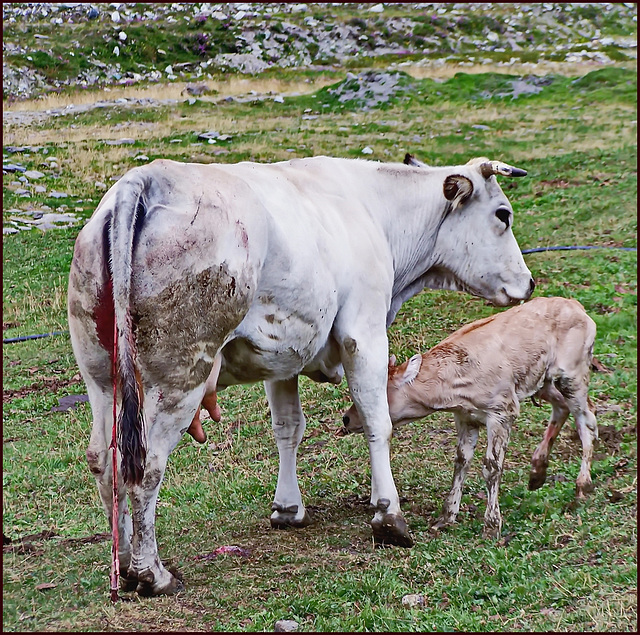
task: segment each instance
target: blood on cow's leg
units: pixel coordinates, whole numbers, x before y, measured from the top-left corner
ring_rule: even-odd
[[[388,356],[388,345],[385,326],[381,324],[379,329],[373,329],[370,321],[360,311],[357,316],[345,314],[341,315],[340,324],[347,327],[337,330],[337,338],[341,346],[341,358],[353,400],[361,416],[365,435],[368,441],[371,467],[371,503],[376,511],[371,523],[375,542],[380,545],[412,546],[413,542],[400,508],[399,498],[392,474],[390,463],[390,443],[392,428],[387,400]],[[358,325],[360,320],[364,320],[362,337],[358,336],[359,330]]]
[[[496,538],[500,535],[502,524],[502,519],[499,506],[499,487],[502,474],[505,454],[509,439],[512,422],[517,417],[517,412],[513,414],[509,413],[491,414],[487,417],[486,425],[487,429],[487,446],[486,455],[483,461],[483,476],[486,482],[487,494],[487,505],[484,520],[483,537]],[[517,404],[513,404],[513,410],[518,410]]]
[[[298,376],[284,381],[265,381],[265,388],[271,411],[273,429],[279,453],[279,468],[277,485],[272,509],[271,526],[275,528],[302,527],[309,525],[312,521],[303,504],[297,478],[296,465],[297,450],[303,436],[306,425],[300,402],[298,390]]]
[[[542,440],[536,449],[532,457],[531,464],[531,469],[528,486],[529,490],[533,490],[537,489],[543,485],[546,479],[550,453],[555,440],[568,417],[569,411],[566,401],[562,394],[550,383],[543,388],[539,395],[543,399],[551,403],[552,407],[552,412]]]
[[[112,475],[113,468],[112,461],[112,451],[109,447],[111,439],[113,420],[113,397],[109,390],[103,390],[94,383],[91,379],[87,377],[86,383],[93,415],[93,425],[89,445],[86,452],[88,465],[96,480],[100,496],[110,529],[112,529],[113,492]],[[127,575],[127,571],[130,565],[131,553],[132,522],[128,507],[126,487],[120,473],[118,479],[118,531],[120,578],[121,588],[126,591],[134,590],[137,585],[137,579],[130,579]]]
[[[452,486],[445,502],[440,516],[432,528],[438,530],[454,523],[459,511],[462,495],[463,486],[466,478],[470,463],[473,457],[479,434],[478,425],[467,421],[456,413],[455,418],[457,433],[457,445]]]

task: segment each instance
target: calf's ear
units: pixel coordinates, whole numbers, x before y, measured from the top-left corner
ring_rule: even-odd
[[[408,360],[407,366],[401,379],[401,385],[413,383],[419,372],[421,367],[422,359],[422,354],[416,354]]]
[[[453,203],[454,209],[467,202],[473,193],[473,185],[470,179],[464,176],[455,174],[446,177],[443,186],[443,190],[445,198]]]
[[[391,367],[395,367],[396,363],[396,356],[392,354],[389,358],[388,366]]]

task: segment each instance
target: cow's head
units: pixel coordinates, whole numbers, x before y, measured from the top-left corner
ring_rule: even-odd
[[[388,371],[387,396],[390,418],[394,428],[404,424],[424,417],[433,412],[420,397],[421,389],[415,386],[415,382],[419,375],[423,359],[422,355],[416,354],[404,363],[396,366],[396,358],[392,355],[389,360]],[[345,413],[343,417],[344,431],[351,433],[363,433],[363,423],[354,404]]]
[[[436,261],[425,277],[426,287],[465,291],[484,298],[495,305],[504,306],[515,304],[530,297],[535,285],[512,231],[513,211],[510,203],[497,182],[495,175],[514,177],[526,176],[526,171],[498,162],[482,158],[473,159],[465,165],[452,168],[429,168],[407,154],[405,163],[443,175],[442,192],[444,199],[444,214],[435,244]]]

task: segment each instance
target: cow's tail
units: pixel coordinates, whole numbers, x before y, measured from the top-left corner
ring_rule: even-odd
[[[134,170],[122,178],[117,189],[111,222],[109,246],[110,268],[113,286],[116,337],[115,341],[116,377],[121,393],[121,407],[118,422],[118,443],[121,454],[121,469],[124,482],[128,484],[140,484],[143,478],[146,459],[145,429],[143,415],[143,395],[139,372],[136,366],[136,344],[132,326],[131,301],[132,260],[136,235],[140,230],[146,212],[145,197],[145,180],[139,170]]]

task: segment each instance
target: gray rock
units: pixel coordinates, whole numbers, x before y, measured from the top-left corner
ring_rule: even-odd
[[[41,178],[45,176],[45,174],[39,171],[35,170],[29,170],[24,172],[24,176],[29,178],[30,179],[37,179]]]
[[[55,190],[50,192],[49,196],[55,198],[65,198],[69,195],[67,193],[56,191]]]
[[[26,168],[25,167],[18,164],[14,164],[10,163],[8,164],[3,164],[3,172],[5,173],[26,172]]]
[[[295,632],[299,628],[299,624],[293,620],[277,620],[274,626],[274,632]]]
[[[402,597],[402,604],[408,608],[412,608],[421,607],[425,605],[425,599],[424,595],[420,594],[409,594]]]
[[[129,138],[121,138],[123,139],[111,140],[107,140],[106,143],[108,145],[114,146],[135,144],[135,139]]]

